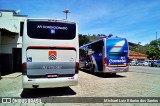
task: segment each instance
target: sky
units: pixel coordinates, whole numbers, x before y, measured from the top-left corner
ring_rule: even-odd
[[[135,43],[141,42],[142,45],[149,43],[151,41],[156,39],[156,31],[157,33],[158,38],[160,38],[160,0],[0,0],[0,10],[20,10],[19,14],[24,15],[28,15],[28,18],[48,18],[61,19],[65,19],[65,15],[62,11],[66,9],[68,9],[72,12],[68,15],[68,20],[75,21],[78,25],[78,33],[85,35],[94,34],[103,34],[107,35],[112,34],[115,36],[127,38],[128,41]]]

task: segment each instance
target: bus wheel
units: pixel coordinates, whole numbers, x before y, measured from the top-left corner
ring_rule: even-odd
[[[93,74],[95,73],[95,65],[92,66],[94,67],[90,67],[90,73]]]
[[[92,73],[92,69],[93,70],[91,66],[89,68],[89,72]]]
[[[111,73],[112,76],[115,76],[117,74],[115,73]]]

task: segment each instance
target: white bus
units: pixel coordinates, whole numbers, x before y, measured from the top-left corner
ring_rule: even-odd
[[[78,81],[78,77],[79,55],[79,42],[78,37],[77,24],[74,22],[69,21],[65,20],[43,19],[27,19],[23,24],[23,35],[22,40],[23,38],[22,59],[22,80],[23,88],[44,88],[61,87],[77,85]]]

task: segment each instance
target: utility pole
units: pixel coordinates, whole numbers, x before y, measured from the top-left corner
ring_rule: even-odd
[[[160,45],[158,41],[157,31],[156,33],[156,37],[157,47],[160,48],[160,46],[158,45]]]
[[[70,10],[68,9],[67,9],[62,12],[66,14],[66,21],[67,19],[67,14],[72,12],[68,11]]]
[[[157,31],[156,33],[156,42],[157,40]]]

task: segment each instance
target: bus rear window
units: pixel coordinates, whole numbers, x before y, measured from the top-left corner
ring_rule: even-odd
[[[69,23],[53,22],[44,22],[40,21],[42,22],[36,21],[28,21],[27,24],[27,33],[30,38],[43,39],[52,39],[67,40],[74,39],[76,35],[76,24],[74,23]]]

